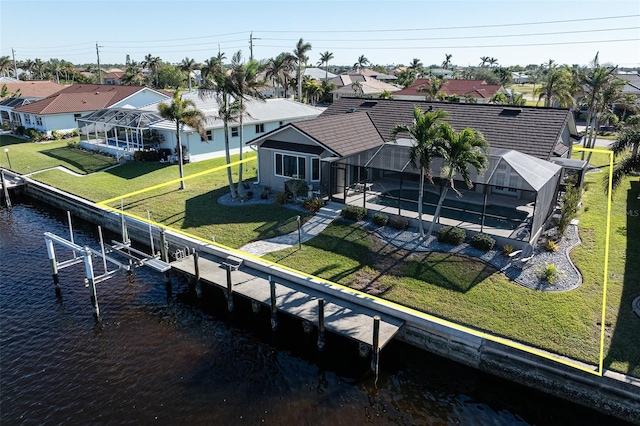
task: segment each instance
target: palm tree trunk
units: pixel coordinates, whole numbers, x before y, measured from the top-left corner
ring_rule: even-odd
[[[589,146],[589,148],[594,148],[596,139],[597,139],[597,131],[600,122],[598,114],[594,114],[595,116],[595,123],[594,128],[592,131],[593,136]],[[593,152],[589,152],[587,158],[587,163],[589,163]]]
[[[434,227],[439,218],[441,209],[446,196],[448,190],[448,186],[446,184],[441,194],[439,199],[438,204],[434,213],[433,219],[428,232],[428,235],[431,235]],[[450,181],[449,177],[446,182]]]
[[[184,190],[185,188],[184,180],[183,161],[183,155],[180,134],[180,129],[179,127],[180,125],[178,121],[176,121],[176,136],[178,147],[179,164],[180,186],[179,190]]]
[[[231,164],[230,157],[229,132],[227,119],[225,118],[224,122],[225,144],[225,153],[226,161],[227,165]],[[227,167],[227,174],[230,191],[232,199],[236,199],[238,195],[234,186],[233,181],[231,167]],[[226,108],[228,108],[229,102],[229,95],[224,95],[226,98]]]
[[[298,68],[297,83],[298,87],[297,92],[298,98],[298,102],[302,102],[302,79],[301,70],[301,66],[299,63]]]
[[[420,238],[423,239],[424,237],[424,227],[422,218],[423,214],[423,205],[424,183],[424,175],[425,175],[423,166],[420,169],[420,191],[418,195],[418,214],[419,226]]]
[[[242,98],[240,98],[240,106],[239,129],[239,160],[243,160],[243,119],[244,111],[243,107],[244,107]],[[237,189],[238,194],[241,198],[244,196],[243,175],[243,168],[244,164],[240,163],[238,167],[238,177],[239,175]]]

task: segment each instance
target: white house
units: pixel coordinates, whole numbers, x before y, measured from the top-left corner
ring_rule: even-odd
[[[160,101],[137,109],[112,108],[100,110],[79,120],[81,143],[88,148],[108,152],[120,156],[130,156],[134,151],[152,148],[175,156],[177,145],[175,123],[161,118],[158,113],[158,105]],[[286,99],[278,98],[264,101],[252,100],[246,102],[242,136],[244,142],[276,129],[288,123],[315,118],[325,110]],[[197,109],[203,112],[207,118],[205,126],[207,137],[205,141],[194,128],[182,126],[180,137],[184,152],[189,161],[195,162],[225,156],[225,145],[224,124],[218,115],[219,107],[214,97],[201,99],[195,90],[181,95],[195,103]],[[229,123],[229,140],[232,154],[238,153],[240,146],[240,127],[238,122]]]
[[[78,128],[77,120],[98,110],[106,108],[135,108],[167,99],[169,95],[144,86],[132,86],[89,84],[74,84],[59,91],[43,99],[14,107],[11,112],[11,125],[14,129],[19,126],[35,129],[48,134],[55,130],[62,132],[68,132]]]

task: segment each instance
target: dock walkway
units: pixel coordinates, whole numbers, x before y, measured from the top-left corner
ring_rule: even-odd
[[[382,349],[393,337],[404,323],[404,321],[369,309],[317,290],[278,278],[276,285],[276,302],[277,310],[309,322],[318,325],[318,299],[324,299],[324,319],[325,329],[369,346],[373,346],[373,317],[377,315],[381,318],[379,333],[379,348]],[[232,292],[271,307],[271,302],[269,278],[268,274],[243,266],[231,271]],[[224,259],[220,258],[213,260],[199,256],[198,264],[201,281],[212,284],[224,290],[227,290],[227,269],[223,265]],[[172,268],[195,277],[195,266],[193,255],[171,263]]]

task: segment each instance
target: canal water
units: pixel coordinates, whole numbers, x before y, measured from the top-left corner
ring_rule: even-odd
[[[224,297],[215,290],[206,291],[202,299],[197,299],[187,284],[174,277],[170,294],[165,289],[162,275],[138,269],[134,284],[121,275],[97,285],[102,321],[100,325],[93,320],[88,289],[84,286],[82,264],[60,272],[61,298],[56,297],[43,238],[45,230],[68,237],[66,214],[26,200],[0,213],[0,421],[1,425],[98,424],[226,425],[231,424],[326,425],[394,424],[405,425],[435,424],[492,425],[556,425],[617,424],[615,420],[592,410],[504,381],[394,341],[382,351],[380,372],[377,378],[369,372],[369,361],[359,356],[356,344],[333,335],[327,336],[327,349],[320,354],[315,347],[315,335],[305,335],[299,322],[281,316],[278,332],[271,332],[268,313],[253,314],[250,305],[236,300],[236,313],[226,314]],[[75,238],[78,244],[99,247],[94,225],[77,223]],[[59,258],[69,258],[72,254],[58,247]],[[95,271],[102,271],[98,260]]]

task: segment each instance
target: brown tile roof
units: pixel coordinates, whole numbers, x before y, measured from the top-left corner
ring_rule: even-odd
[[[382,145],[385,141],[377,131],[370,118],[366,112],[359,113],[329,116],[324,116],[311,120],[296,122],[289,124],[318,142],[326,148],[335,153],[341,156],[347,156],[368,149]]]
[[[54,114],[75,112],[92,111],[109,107],[122,100],[145,88],[145,86],[131,86],[88,84],[74,84],[44,99],[15,109],[16,111],[34,114]]]
[[[103,77],[105,79],[121,79],[125,74],[125,72],[117,71],[107,72]]]
[[[413,118],[413,106],[417,105],[424,110],[446,110],[449,114],[448,121],[456,131],[469,127],[482,131],[491,148],[512,149],[547,161],[560,148],[555,145],[561,139],[562,133],[572,117],[570,111],[565,109],[528,107],[520,107],[516,108],[499,105],[455,103],[379,99],[375,100],[365,100],[357,98],[341,98],[337,100],[314,121],[336,116],[347,118],[359,115],[348,111],[366,112],[382,137],[387,141],[391,140],[390,132],[394,125],[403,123],[410,124]],[[342,131],[350,131],[349,121],[341,123],[343,129],[337,128],[337,124],[330,130],[337,135]]]
[[[451,79],[446,81],[441,91],[447,95],[455,94],[462,97],[467,94],[472,94],[474,97],[483,99],[490,98],[499,91],[502,86],[489,84],[482,80],[463,80]],[[418,79],[407,88],[393,94],[395,95],[424,96],[424,93],[419,91],[420,87],[429,86],[429,78],[425,79]]]
[[[0,87],[6,85],[7,89],[10,94],[15,93],[20,89],[20,96],[25,97],[45,98],[65,88],[65,86],[49,81],[21,81],[17,82],[2,83]]]

